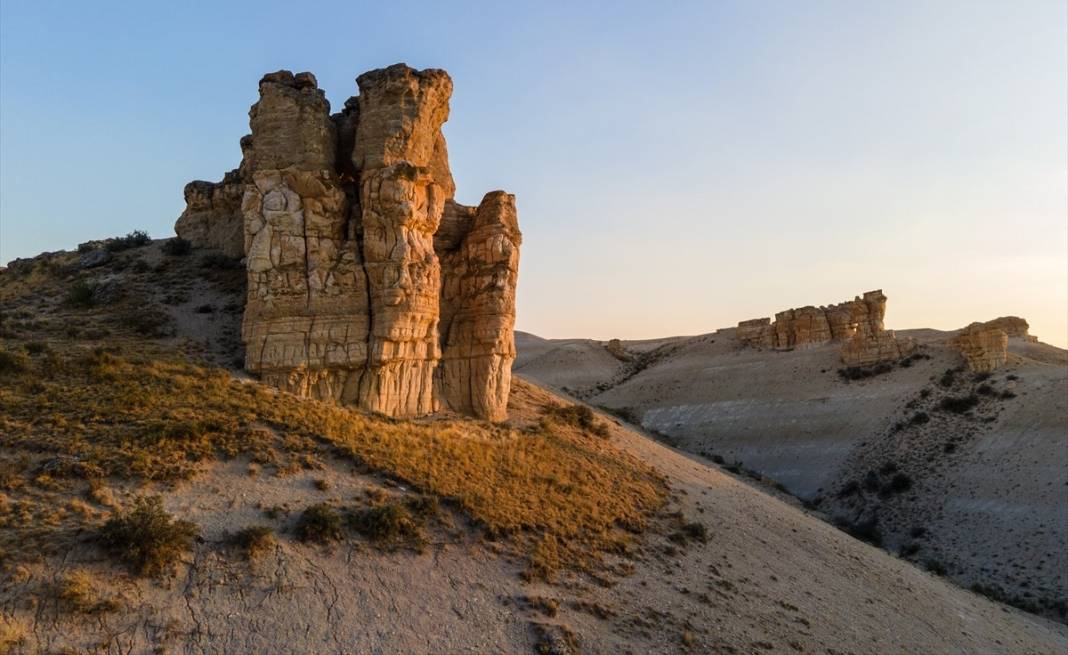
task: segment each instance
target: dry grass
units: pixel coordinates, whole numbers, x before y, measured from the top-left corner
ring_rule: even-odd
[[[67,500],[75,495],[102,507],[118,505],[108,488],[149,481],[178,481],[194,477],[207,462],[244,454],[262,476],[319,468],[322,454],[348,456],[367,470],[398,480],[422,493],[450,501],[495,539],[509,537],[531,557],[534,572],[546,576],[558,566],[585,565],[605,552],[621,552],[666,496],[664,482],[651,468],[613,446],[602,421],[576,408],[555,408],[525,429],[451,417],[403,422],[295,397],[202,364],[175,344],[146,337],[119,318],[147,298],[159,276],[140,276],[117,304],[76,311],[62,302],[67,287],[82,274],[63,273],[77,257],[68,253],[41,261],[17,275],[0,274],[0,352],[7,367],[0,367],[0,486],[8,500],[0,504],[0,548],[15,554],[57,544],[101,520]],[[136,248],[115,256],[132,271],[143,251]],[[187,274],[183,258],[169,258],[167,275]],[[48,342],[49,348],[27,358],[25,340]],[[106,347],[101,347],[100,334],[108,334]]]
[[[84,569],[75,569],[62,576],[56,585],[55,595],[62,608],[70,612],[85,614],[116,611],[119,607],[118,601],[113,598],[105,596],[100,592],[101,584],[90,572]]]

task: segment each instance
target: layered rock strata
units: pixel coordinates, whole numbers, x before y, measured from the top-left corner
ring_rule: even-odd
[[[989,372],[995,370],[1006,363],[1008,354],[1007,349],[1009,336],[1003,328],[996,325],[996,320],[988,323],[975,322],[964,328],[949,342],[959,350],[970,370],[977,372]]]
[[[769,318],[759,318],[740,322],[736,331],[736,339],[744,346],[783,350],[827,343],[832,341],[843,342],[841,354],[843,362],[849,365],[866,365],[899,357],[912,349],[911,342],[896,339],[892,331],[885,331],[884,324],[887,297],[879,290],[868,292],[849,301],[829,306],[807,306],[776,313],[774,322]]]
[[[226,173],[220,182],[192,181],[185,186],[183,194],[187,206],[176,222],[175,231],[178,236],[189,241],[194,248],[217,248],[231,258],[241,258],[244,254],[244,219],[241,207],[248,173],[244,160],[240,167]],[[242,139],[242,152],[246,153],[251,140]]]
[[[400,64],[359,76],[359,94],[331,117],[327,100],[310,73],[275,72],[261,79],[259,100],[250,111],[251,139],[244,140],[243,242],[248,276],[248,297],[243,326],[247,369],[274,385],[300,395],[351,405],[397,417],[417,416],[445,408],[493,420],[506,419],[511,364],[515,357],[513,334],[520,242],[514,196],[498,191],[488,193],[477,209],[457,204],[441,126],[448,119],[452,81],[443,70],[418,71]]]

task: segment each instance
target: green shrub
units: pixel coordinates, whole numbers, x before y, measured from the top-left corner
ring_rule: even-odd
[[[303,542],[327,543],[339,540],[342,535],[341,530],[342,524],[341,517],[333,507],[324,503],[320,503],[306,508],[301,514],[295,527],[295,533],[298,539]]]
[[[139,497],[131,511],[115,513],[101,528],[100,537],[106,548],[129,565],[134,572],[140,575],[153,575],[161,572],[192,547],[193,540],[200,534],[194,523],[175,519],[163,509],[161,496]]]
[[[150,243],[151,239],[145,231],[136,230],[122,237],[116,237],[107,240],[105,247],[109,252],[118,252],[145,245]]]

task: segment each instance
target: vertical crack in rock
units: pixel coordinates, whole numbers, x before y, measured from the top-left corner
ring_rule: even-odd
[[[444,407],[492,420],[506,419],[511,364],[515,356],[513,329],[520,242],[514,197],[499,190],[486,195],[477,209],[453,202],[455,188],[441,127],[448,118],[452,81],[443,70],[418,71],[399,63],[357,77],[360,94],[347,100],[342,111],[331,116],[327,100],[310,73],[276,72],[260,80],[260,99],[249,112],[252,135],[242,139],[243,164],[218,184],[195,182],[186,187],[187,207],[175,228],[197,247],[214,247],[245,256],[249,288],[242,332],[246,347],[246,368],[266,382],[299,395],[355,406],[397,417],[419,416]],[[239,215],[241,239],[233,239],[234,216]],[[240,213],[233,209],[240,194]]]

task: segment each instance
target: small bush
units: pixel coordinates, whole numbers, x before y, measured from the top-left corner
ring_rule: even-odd
[[[925,412],[921,411],[916,413],[910,418],[909,423],[912,425],[922,425],[928,423],[930,419],[929,415]]]
[[[843,519],[836,520],[836,525],[855,538],[866,542],[876,546],[882,546],[882,534],[878,527],[878,516],[872,516],[871,518],[853,523]]]
[[[950,396],[942,399],[939,405],[940,409],[954,413],[962,414],[972,409],[978,405],[979,399],[975,393],[965,396]]]
[[[131,511],[115,513],[102,527],[100,535],[106,548],[128,564],[138,575],[153,575],[161,572],[192,547],[193,540],[200,534],[197,528],[192,522],[175,519],[163,509],[161,496],[139,497]]]
[[[166,241],[163,245],[161,249],[163,253],[172,256],[184,256],[189,254],[192,249],[192,243],[184,238],[176,236]]]
[[[29,370],[31,363],[28,356],[22,352],[15,352],[4,350],[0,350],[0,375],[15,375],[23,373]]]
[[[942,387],[947,388],[951,387],[955,383],[957,370],[955,369],[947,369],[940,378],[939,383]]]
[[[196,313],[204,314],[215,313],[215,307],[210,304],[204,304],[194,308]]]
[[[95,297],[96,285],[87,282],[83,280],[76,280],[68,289],[65,298],[65,302],[68,306],[80,308],[87,308],[93,306],[95,302]]]
[[[924,538],[927,533],[927,529],[922,526],[914,526],[910,531],[910,536],[914,539]]]
[[[1011,374],[1006,376],[1006,380],[1012,381],[1016,381],[1020,379],[1019,378],[1016,374]]]
[[[708,542],[708,529],[704,524],[697,522],[689,522],[670,535],[669,539],[674,542],[683,545],[692,541],[696,541],[703,544]]]
[[[150,243],[151,239],[145,231],[136,230],[122,237],[117,237],[107,240],[105,247],[109,252],[118,252],[145,245]]]
[[[298,539],[303,542],[327,543],[341,539],[341,530],[342,524],[341,517],[335,509],[329,505],[320,503],[309,507],[303,511],[295,527],[295,533]]]
[[[860,484],[856,480],[852,480],[845,485],[836,495],[840,498],[847,497],[855,494],[860,491]]]
[[[1002,399],[1011,399],[1016,397],[1016,395],[1013,391],[1009,390],[1005,390],[1000,393],[999,397]]]
[[[880,474],[884,475],[888,475],[893,473],[897,471],[898,467],[896,463],[892,462],[886,462],[881,466],[879,470]]]
[[[276,542],[274,535],[270,527],[266,526],[247,526],[232,536],[232,543],[241,550],[247,560],[256,560],[275,546]]]
[[[609,435],[607,427],[601,421],[597,420],[594,412],[588,407],[584,405],[572,405],[568,406],[551,406],[544,409],[546,416],[558,422],[575,427],[585,432],[601,437],[605,437]]]
[[[973,375],[973,379],[976,383],[981,382],[988,380],[993,374],[989,372],[979,372]]]
[[[991,396],[996,394],[996,390],[990,385],[985,383],[979,385],[976,389],[976,393],[980,395]]]
[[[838,372],[839,377],[846,381],[852,381],[861,380],[890,372],[894,369],[891,364],[885,362],[866,367],[852,366],[839,369]]]
[[[940,576],[945,576],[948,572],[945,566],[937,560],[931,559],[927,559],[924,563],[925,568],[929,571]]]
[[[918,553],[921,548],[920,544],[913,542],[902,546],[899,554],[903,557],[911,557]]]
[[[891,493],[902,493],[908,490],[912,487],[912,481],[910,477],[903,473],[896,473],[892,478],[890,482],[885,489]]]
[[[869,470],[865,476],[863,484],[865,490],[872,492],[880,491],[881,485],[878,475],[875,471]]]
[[[40,342],[29,342],[24,345],[24,348],[29,355],[39,355],[48,352],[50,349],[47,344]]]
[[[380,548],[396,548],[402,546],[407,546],[420,550],[426,542],[423,534],[422,523],[427,514],[416,516],[409,504],[392,502],[356,511],[348,519],[352,528]],[[424,506],[423,511],[428,511]]]

